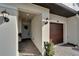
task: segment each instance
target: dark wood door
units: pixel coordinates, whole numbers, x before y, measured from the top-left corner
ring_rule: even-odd
[[[57,23],[50,23],[50,41],[54,43],[55,44],[62,43],[63,41],[63,24]]]

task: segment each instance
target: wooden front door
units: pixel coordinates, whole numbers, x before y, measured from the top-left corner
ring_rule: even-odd
[[[63,24],[57,23],[50,23],[50,41],[54,43],[55,44],[62,43],[63,41]]]

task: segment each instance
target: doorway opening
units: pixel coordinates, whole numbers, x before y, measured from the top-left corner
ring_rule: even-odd
[[[18,17],[18,48],[19,56],[32,56],[41,55],[39,51],[32,40],[32,36],[31,25],[33,24],[31,24],[33,17],[37,16],[35,14],[27,13],[29,12],[19,11],[18,14],[19,14]]]
[[[50,22],[50,41],[54,43],[55,44],[63,43],[63,24],[61,23],[56,23]]]

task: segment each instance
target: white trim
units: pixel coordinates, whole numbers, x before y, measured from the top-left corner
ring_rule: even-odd
[[[18,34],[18,12],[17,10],[17,15],[16,26],[16,31],[17,29],[16,34],[16,56],[20,56],[19,55],[18,49],[19,51],[18,47],[18,43],[19,39]]]

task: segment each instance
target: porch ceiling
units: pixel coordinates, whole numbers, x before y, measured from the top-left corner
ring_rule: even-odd
[[[36,15],[28,13],[21,11],[19,11],[19,17],[22,21],[23,22],[27,22],[31,21],[31,19]]]
[[[46,8],[50,9],[50,13],[58,15],[65,17],[70,17],[76,15],[77,12],[76,11],[72,9],[67,6],[63,5],[65,4],[57,3],[33,3],[35,4]]]

